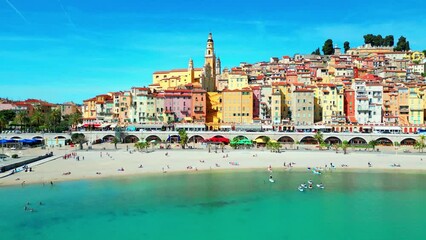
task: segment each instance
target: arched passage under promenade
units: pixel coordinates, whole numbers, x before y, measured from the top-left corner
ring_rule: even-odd
[[[115,137],[116,136],[111,135],[107,135],[102,138],[103,142],[112,142]]]
[[[341,139],[337,137],[332,136],[327,138],[323,141],[327,144],[340,144],[342,143]]]
[[[37,140],[43,140],[45,139],[41,136],[35,136],[33,137],[32,138],[32,139]]]
[[[413,145],[417,142],[416,141],[414,138],[407,138],[403,139],[400,143],[402,145],[406,145],[404,146],[410,145],[412,146]]]
[[[300,144],[306,144],[313,145],[318,144],[318,141],[314,138],[311,136],[305,136],[307,137],[303,137],[300,141]]]
[[[388,146],[392,146],[393,144],[393,143],[390,139],[383,137],[376,139],[377,145]]]
[[[276,141],[279,142],[283,144],[294,144],[295,140],[294,142],[294,139],[288,136],[283,136],[281,137]]]
[[[246,139],[250,139],[248,137],[241,135],[239,135],[235,137],[231,140],[235,139],[240,140]]]
[[[171,135],[167,138],[167,142],[172,143],[179,143],[180,141],[180,136],[178,135]]]
[[[156,135],[150,135],[146,137],[145,140],[146,142],[150,142],[153,141],[158,142],[158,143],[162,141],[161,138]]]
[[[363,138],[359,137],[355,137],[353,138],[348,141],[350,145],[360,145],[367,144],[367,141]]]
[[[133,135],[127,135],[126,137],[125,135],[124,142],[125,143],[134,143],[139,141],[140,140],[137,136]]]
[[[191,136],[188,140],[188,143],[192,143],[192,142],[196,143],[203,142],[204,140],[204,138],[202,136],[198,135],[193,135],[195,136]]]

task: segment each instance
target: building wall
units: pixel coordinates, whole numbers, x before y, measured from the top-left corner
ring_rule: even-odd
[[[295,125],[310,125],[314,123],[314,94],[312,90],[300,89],[298,89],[293,91],[292,98],[292,120]]]
[[[252,109],[253,93],[251,89],[250,90],[226,90],[222,92],[222,112],[223,122],[228,123],[252,123],[253,121]]]
[[[231,74],[233,73],[229,74],[228,83],[228,89],[232,90],[239,89],[247,88],[249,86],[248,83],[248,79],[247,75],[237,74]]]

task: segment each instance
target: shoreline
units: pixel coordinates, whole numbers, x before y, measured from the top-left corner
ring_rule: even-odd
[[[18,185],[37,184],[55,182],[86,180],[108,179],[126,177],[172,174],[195,174],[199,172],[203,173],[207,171],[217,172],[224,171],[259,171],[263,169],[268,174],[267,169],[270,165],[274,170],[283,171],[306,171],[308,167],[319,167],[323,169],[329,168],[331,162],[335,167],[331,171],[363,171],[406,173],[426,173],[426,154],[424,162],[422,153],[396,154],[391,152],[352,151],[347,154],[330,150],[285,150],[279,153],[274,153],[264,149],[256,149],[234,150],[226,149],[222,154],[221,150],[209,153],[206,149],[173,149],[169,150],[157,149],[149,153],[135,151],[131,144],[116,150],[110,145],[101,144],[95,149],[90,151],[71,149],[55,149],[55,160],[28,165],[35,171],[16,173],[8,177],[0,179],[0,187]],[[287,166],[290,162],[295,163],[291,169],[284,167],[284,162]],[[73,154],[75,155],[63,160],[65,154]],[[400,167],[391,167],[392,164],[400,164]],[[368,167],[368,162],[372,163],[372,167]],[[342,168],[342,164],[349,165]]]

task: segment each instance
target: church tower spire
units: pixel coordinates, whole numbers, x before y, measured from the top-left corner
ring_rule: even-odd
[[[216,59],[214,49],[214,43],[212,35],[212,33],[209,33],[207,41],[205,56],[204,73],[203,84],[202,84],[204,89],[208,91],[215,91],[216,68]]]
[[[191,57],[189,60],[188,67],[188,71],[191,83],[195,82],[194,81],[194,72],[193,61]]]

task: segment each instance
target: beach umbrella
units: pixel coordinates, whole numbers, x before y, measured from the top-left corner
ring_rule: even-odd
[[[251,145],[252,143],[253,142],[247,139],[242,139],[238,141],[237,144],[242,145]]]

